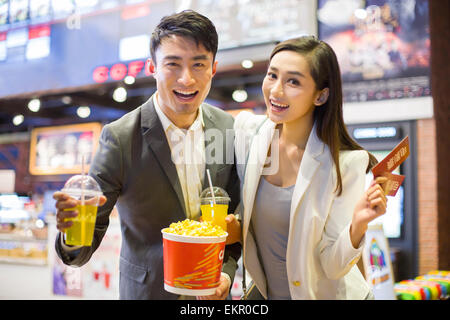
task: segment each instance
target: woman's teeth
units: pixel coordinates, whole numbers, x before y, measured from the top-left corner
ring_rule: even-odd
[[[285,109],[289,107],[289,105],[287,105],[276,103],[272,101],[271,102],[272,106],[277,107],[275,108]]]

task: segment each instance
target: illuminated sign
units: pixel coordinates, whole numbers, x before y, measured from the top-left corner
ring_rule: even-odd
[[[367,128],[358,128],[354,129],[353,134],[354,138],[357,139],[366,139],[387,138],[391,138],[396,137],[397,133],[397,129],[394,127],[369,127]]]
[[[143,60],[138,60],[127,63],[129,64],[119,63],[115,64],[109,67],[107,66],[100,66],[94,69],[92,76],[92,79],[97,83],[103,83],[109,80],[119,81],[123,79],[127,76],[131,76],[136,78],[140,76],[148,76],[151,74],[148,70],[147,62]]]

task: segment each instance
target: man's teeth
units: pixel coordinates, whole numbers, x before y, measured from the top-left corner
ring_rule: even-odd
[[[284,105],[276,103],[275,104],[272,100],[271,103],[271,104],[276,107],[281,108],[286,108],[290,106],[288,105]]]
[[[175,93],[187,96],[196,94],[197,91],[188,91],[174,90]]]

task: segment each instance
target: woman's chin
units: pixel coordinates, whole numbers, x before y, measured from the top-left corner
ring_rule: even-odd
[[[284,122],[283,120],[284,118],[278,115],[274,114],[273,114],[270,112],[268,112],[268,116],[271,121],[277,124],[280,124]]]

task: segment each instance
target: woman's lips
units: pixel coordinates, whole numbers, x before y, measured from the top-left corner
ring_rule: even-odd
[[[273,111],[278,112],[282,112],[288,109],[289,107],[289,105],[284,104],[270,100],[271,108]]]

